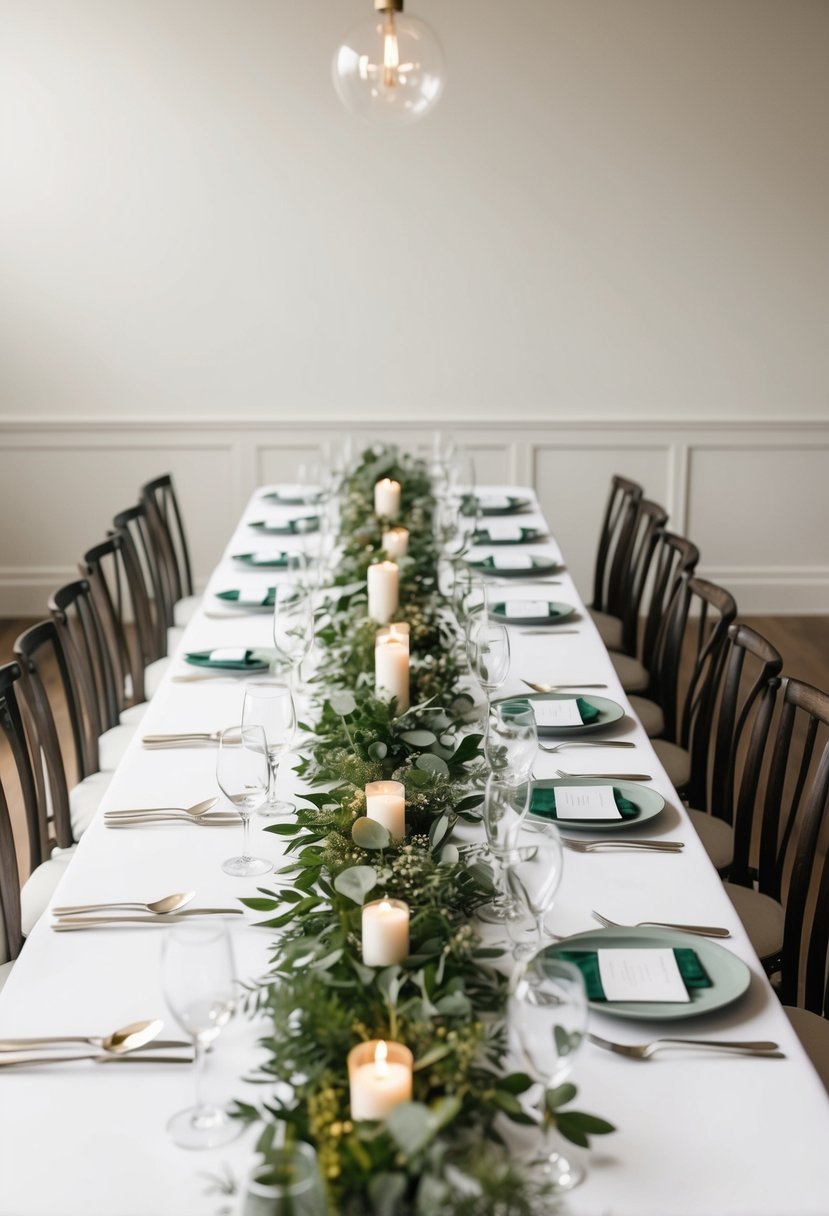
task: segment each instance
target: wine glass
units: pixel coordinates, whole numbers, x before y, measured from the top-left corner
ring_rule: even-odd
[[[242,714],[242,726],[260,726],[264,731],[270,775],[267,798],[258,809],[259,816],[270,818],[283,817],[291,814],[295,808],[293,803],[278,798],[276,791],[280,759],[290,748],[295,735],[297,722],[294,702],[290,688],[286,685],[266,686],[260,685],[247,688],[244,695]]]
[[[270,779],[270,768],[265,733],[261,725],[247,725],[228,727],[220,733],[216,769],[217,783],[224,794],[238,812],[243,823],[244,839],[242,854],[222,862],[222,871],[237,877],[247,877],[265,874],[272,869],[272,863],[266,859],[251,857],[249,850],[249,823],[251,815],[266,800]]]
[[[326,1216],[326,1208],[315,1150],[307,1142],[296,1142],[283,1148],[272,1150],[267,1163],[256,1168],[247,1182],[241,1216]]]
[[[525,700],[499,702],[490,708],[484,742],[484,751],[492,773],[497,774],[499,778],[519,784],[528,781],[539,748],[535,715]]]
[[[313,641],[314,620],[312,600],[307,588],[298,580],[277,585],[274,610],[273,633],[276,650],[290,663],[293,678],[301,685],[301,664],[310,651]]]
[[[531,1072],[543,1086],[540,1123],[545,1129],[544,1155],[539,1159],[545,1179],[557,1191],[569,1190],[584,1179],[585,1171],[582,1165],[557,1149],[546,1102],[546,1091],[560,1085],[569,1075],[586,1034],[588,1010],[584,981],[581,972],[572,963],[540,955],[524,970],[515,987],[510,1003],[510,1021],[523,1056]]]
[[[484,795],[483,822],[490,855],[496,866],[496,884],[499,893],[491,903],[478,911],[479,918],[487,923],[498,924],[523,917],[520,909],[509,890],[506,877],[512,853],[518,844],[522,825],[529,809],[529,786],[504,780],[500,774],[492,774],[487,781]]]
[[[506,626],[489,619],[486,604],[482,611],[471,619],[468,634],[468,652],[472,669],[482,688],[486,701],[486,713],[488,719],[492,693],[502,686],[508,675],[510,663],[510,639]]]
[[[517,959],[533,957],[551,936],[545,925],[545,919],[551,908],[562,878],[563,866],[563,849],[557,827],[551,822],[529,817],[524,821],[522,837],[510,853],[506,870],[507,886],[518,908],[524,910],[531,918],[528,937],[526,920],[519,917],[512,918],[511,935],[515,943],[514,954]]]
[[[241,1133],[243,1124],[230,1118],[222,1108],[205,1101],[201,1090],[206,1050],[232,1016],[235,997],[235,977],[231,945],[227,927],[220,919],[207,923],[194,921],[170,927],[165,934],[162,949],[162,983],[165,999],[176,1021],[184,1032],[192,1038],[195,1058],[195,1105],[175,1114],[166,1126],[175,1144],[183,1148],[204,1149],[224,1145]]]

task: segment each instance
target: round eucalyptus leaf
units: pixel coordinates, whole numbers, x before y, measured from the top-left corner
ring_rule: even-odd
[[[334,712],[343,717],[350,715],[357,707],[357,703],[352,693],[347,691],[338,691],[331,694],[328,701]]]
[[[426,748],[431,746],[437,741],[437,737],[432,731],[420,729],[404,732],[400,736],[405,743],[411,746],[419,748]]]
[[[454,845],[450,844],[446,844],[441,851],[439,864],[444,865],[458,864],[460,856],[458,848]]]
[[[377,883],[377,874],[372,866],[354,866],[340,873],[334,880],[334,888],[340,893],[359,905],[363,904],[365,897]]]
[[[429,772],[445,776],[449,774],[449,770],[445,760],[438,756],[430,753],[428,753],[418,757],[415,763],[417,768]]]
[[[362,817],[355,820],[352,827],[352,839],[358,847],[371,850],[388,848],[391,838],[387,829],[377,821],[367,817]]]
[[[385,759],[388,753],[388,747],[383,741],[377,741],[368,747],[368,755],[371,760],[380,761]]]

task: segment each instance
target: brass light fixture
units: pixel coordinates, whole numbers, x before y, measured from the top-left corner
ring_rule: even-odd
[[[442,92],[445,75],[443,54],[436,36],[424,21],[404,13],[404,0],[374,0],[374,14],[350,30],[335,53],[333,67],[334,83],[340,98],[349,110],[375,125],[391,127],[403,125],[419,120],[434,108]]]

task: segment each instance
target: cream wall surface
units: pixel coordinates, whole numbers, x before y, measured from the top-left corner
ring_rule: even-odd
[[[569,553],[591,549],[609,472],[637,474],[701,545],[706,574],[730,581],[744,609],[829,611],[829,548],[822,523],[829,515],[829,127],[829,3],[804,0],[408,0],[442,37],[449,70],[447,91],[432,118],[403,132],[376,132],[343,111],[330,84],[330,57],[340,35],[371,8],[367,0],[0,0],[0,510],[16,523],[0,541],[0,612],[34,610],[146,476],[170,467],[182,483],[200,576],[218,557],[216,526],[245,500],[256,477],[287,477],[297,454],[353,425],[365,438],[386,433],[389,418],[425,433],[436,420],[466,436],[479,453],[482,479],[535,479],[546,511],[561,507],[575,522],[559,531]]]

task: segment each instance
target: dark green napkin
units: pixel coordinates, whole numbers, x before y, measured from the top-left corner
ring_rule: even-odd
[[[532,791],[530,813],[542,817],[556,819],[556,790],[552,787],[541,787],[535,786]],[[639,813],[638,809],[631,801],[627,799],[614,787],[613,792],[615,802],[623,819],[631,819],[637,817]],[[592,820],[589,822],[616,822],[613,820]]]
[[[500,616],[504,616],[505,620],[517,619],[519,618],[506,617],[506,602],[498,602],[493,605],[492,612]],[[548,603],[548,612],[547,614],[550,619],[563,615],[552,603]]]
[[[240,598],[241,593],[240,589],[232,589],[216,593],[216,597],[228,602],[238,602]],[[272,608],[275,603],[276,588],[268,588],[266,595],[255,601],[263,607],[267,607]],[[249,602],[254,603],[253,598]]]
[[[264,561],[253,561],[256,554],[248,553],[233,555],[233,560],[237,561],[257,569],[281,569],[287,567],[287,553],[275,554],[272,559]]]
[[[596,721],[599,716],[599,710],[588,701],[581,697],[577,697],[576,700],[583,724],[588,725]],[[518,704],[524,699],[510,698],[510,701]],[[531,702],[527,698],[524,705],[529,709]]]
[[[217,650],[238,648],[216,648],[216,650],[209,650],[185,653],[185,659],[188,663],[198,666],[222,669],[235,670],[253,669],[260,670],[268,668],[268,662],[259,652],[248,649],[244,649],[244,656],[237,659],[224,659],[211,657]]]
[[[252,528],[273,535],[286,535],[305,534],[317,531],[319,526],[319,516],[307,516],[299,519],[290,520],[280,524],[273,524],[266,521],[255,521],[247,525]]]
[[[556,950],[555,957],[572,963],[578,967],[584,977],[588,1000],[598,1002],[606,1000],[600,977],[597,951]],[[674,948],[673,952],[678,965],[681,977],[689,993],[694,990],[713,986],[712,981],[705,970],[695,950],[688,948]]]
[[[495,560],[492,555],[488,555],[486,558],[478,560],[470,561],[469,564],[474,567],[478,568],[495,569]],[[529,571],[535,567],[534,561],[531,566],[525,567],[520,568]],[[498,568],[503,570],[503,566]]]
[[[540,534],[537,528],[532,527],[526,528],[522,527],[520,530],[520,540],[508,539],[492,539],[489,530],[485,528],[477,530],[474,535],[474,543],[484,545],[488,544],[499,545],[504,545],[524,543],[536,539]]]

